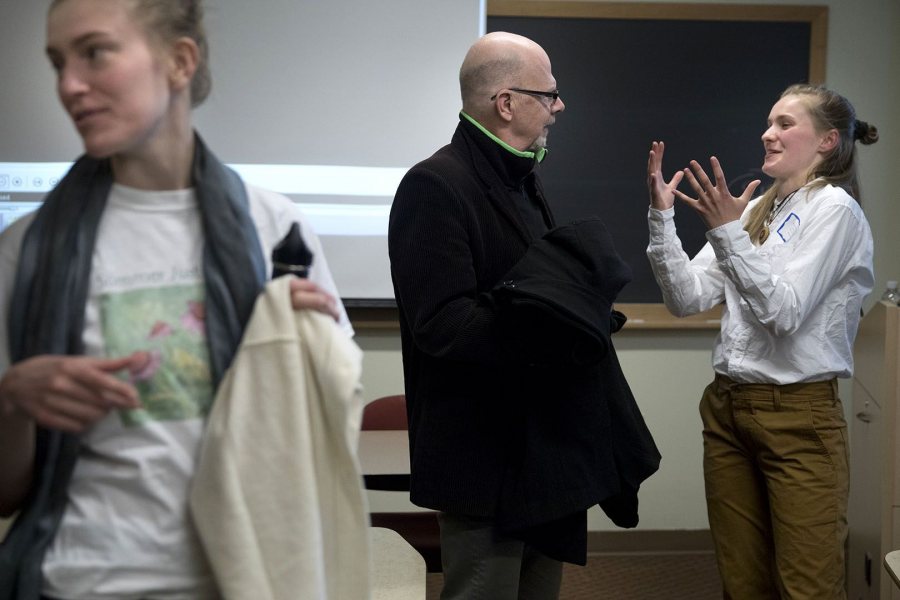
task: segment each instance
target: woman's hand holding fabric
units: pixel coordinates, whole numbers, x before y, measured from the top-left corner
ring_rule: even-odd
[[[339,321],[339,316],[336,299],[322,288],[312,281],[302,278],[293,278],[290,283],[291,299],[292,305],[295,310],[309,309],[318,311],[331,317]]]

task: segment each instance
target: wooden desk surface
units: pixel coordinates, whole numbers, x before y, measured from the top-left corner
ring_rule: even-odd
[[[372,600],[420,600],[426,597],[426,564],[421,554],[394,530],[380,527],[372,527],[369,529],[372,551]]]
[[[408,432],[404,430],[365,430],[360,432],[358,455],[363,475],[408,475],[410,471],[410,464],[408,446]]]
[[[884,560],[884,564],[887,571],[890,575],[896,585],[900,588],[900,549],[886,553]]]

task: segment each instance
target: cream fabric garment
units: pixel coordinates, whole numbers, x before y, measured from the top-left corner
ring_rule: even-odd
[[[367,507],[356,453],[362,412],[361,350],[332,319],[311,310],[293,311],[290,302],[288,276],[271,281],[257,302],[237,356],[216,395],[190,497],[191,512],[224,599],[360,599],[369,597],[369,552]]]

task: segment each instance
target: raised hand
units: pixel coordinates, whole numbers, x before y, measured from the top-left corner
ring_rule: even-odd
[[[683,177],[683,171],[677,171],[667,184],[662,174],[662,162],[665,148],[664,141],[653,141],[651,147],[647,168],[647,184],[650,196],[651,207],[661,210],[666,210],[674,205],[675,191]]]
[[[697,199],[692,198],[677,190],[673,190],[679,199],[687,203],[698,212],[710,230],[726,223],[739,219],[761,181],[757,179],[750,182],[739,197],[732,196],[728,188],[724,174],[718,159],[714,156],[709,159],[715,179],[715,184],[711,181],[698,162],[694,160],[690,162],[690,168],[685,168],[683,172],[685,177],[697,195]]]

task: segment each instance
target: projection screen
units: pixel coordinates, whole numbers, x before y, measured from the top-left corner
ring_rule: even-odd
[[[390,304],[393,298],[386,244],[387,220],[393,193],[405,170],[449,141],[461,106],[457,78],[459,66],[469,45],[485,30],[485,0],[386,0],[381,2],[289,0],[209,0],[205,3],[213,80],[213,94],[194,114],[195,127],[218,156],[252,183],[284,193],[300,204],[320,236],[342,298],[349,304],[369,305]],[[82,150],[78,137],[56,98],[54,76],[44,52],[47,0],[4,2],[0,36],[5,51],[0,70],[0,229],[37,206]]]

